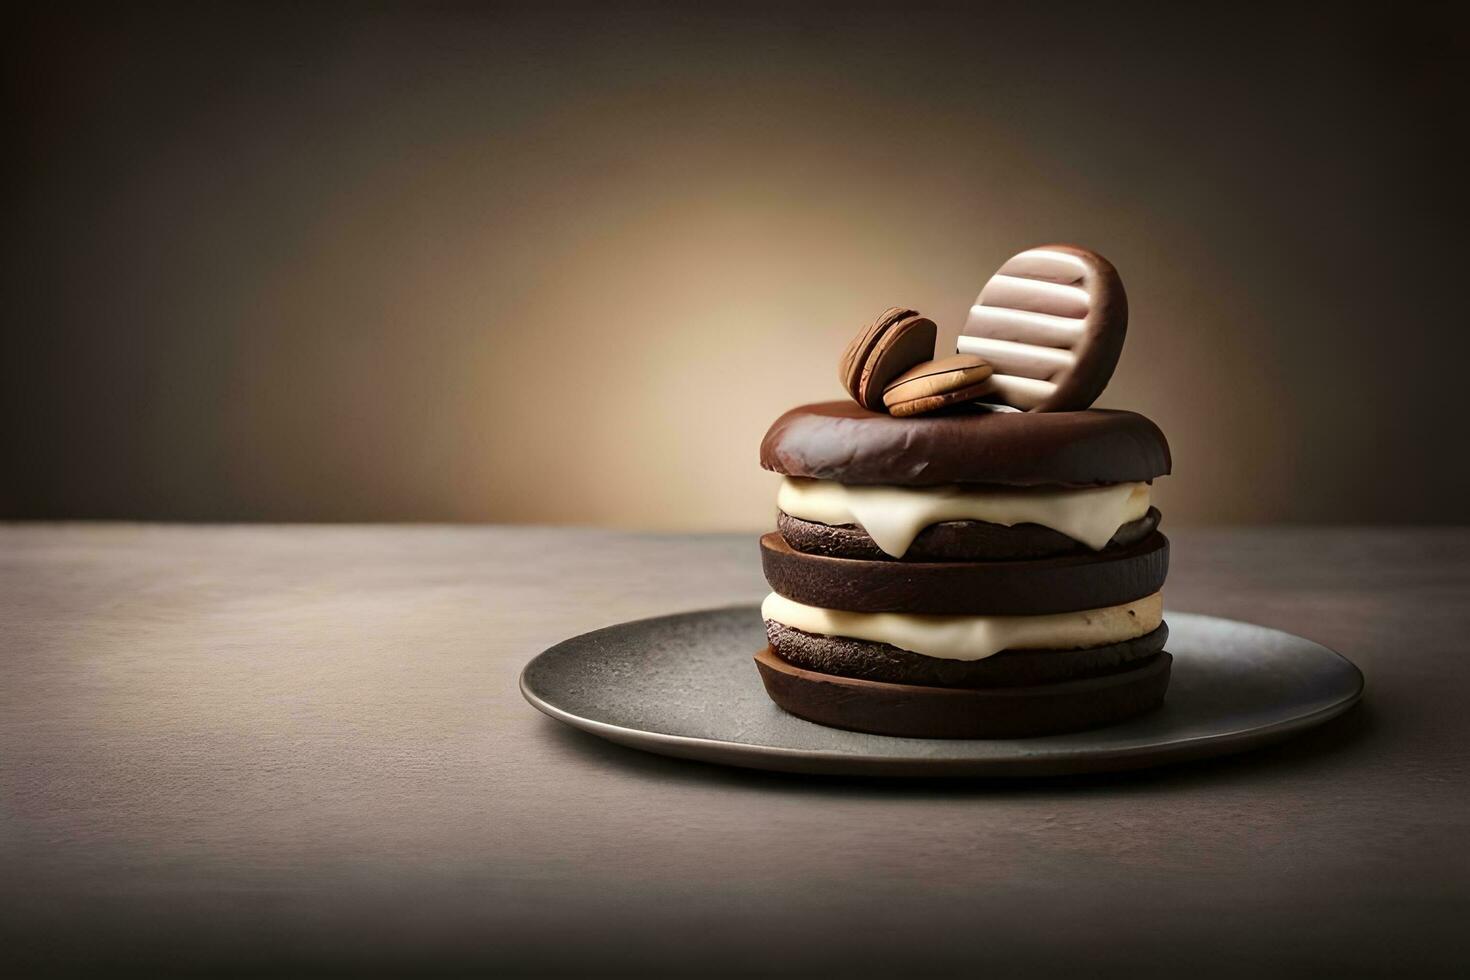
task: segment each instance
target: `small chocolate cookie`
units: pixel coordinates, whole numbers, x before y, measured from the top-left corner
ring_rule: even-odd
[[[773,591],[787,598],[814,607],[869,613],[888,612],[937,615],[1040,615],[1111,607],[1153,595],[1161,589],[1168,573],[1168,539],[1158,531],[1128,548],[1022,561],[953,562],[931,563],[857,560],[799,553],[774,531],[760,539],[763,572]]]
[[[934,322],[908,309],[892,308],[883,313],[850,342],[839,363],[839,378],[848,392],[858,404],[872,411],[884,411],[883,392],[890,382],[914,366],[931,359],[935,351],[937,328]]]
[[[924,738],[1014,738],[1071,732],[1116,723],[1157,708],[1162,702],[1168,685],[1172,657],[1162,652],[1129,669],[1093,677],[1057,683],[1000,688],[956,688],[887,683],[841,677],[803,669],[783,660],[768,646],[754,657],[768,695],[777,705],[793,715],[827,726],[894,736]]]
[[[986,383],[992,373],[992,367],[984,360],[973,355],[957,354],[949,357],[923,362],[899,375],[883,390],[882,401],[894,417],[906,417],[936,411],[950,405],[974,400],[986,391]]]
[[[766,619],[765,627],[770,646],[783,658],[797,667],[829,674],[890,683],[945,687],[1002,687],[1052,683],[1123,670],[1162,651],[1169,635],[1166,623],[1142,637],[1111,644],[1072,650],[1006,650],[984,659],[967,661],[931,657],[887,644],[847,637],[817,635]]]
[[[927,562],[1021,560],[1075,553],[1093,553],[1087,546],[1058,531],[1036,524],[1003,525],[971,520],[943,522],[924,528],[901,558],[896,559],[881,550],[861,527],[852,524],[830,525],[800,519],[778,511],[777,520],[778,530],[790,546],[797,551],[833,557],[877,561]],[[1104,551],[1133,545],[1155,531],[1161,519],[1160,511],[1151,507],[1143,517],[1121,526]]]

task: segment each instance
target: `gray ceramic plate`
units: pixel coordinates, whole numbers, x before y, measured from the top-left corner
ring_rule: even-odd
[[[1284,738],[1342,714],[1362,696],[1363,677],[1352,663],[1324,646],[1284,632],[1230,620],[1176,612],[1167,614],[1174,671],[1163,709],[1123,724],[1074,734],[1010,740],[925,740],[871,735],[824,727],[787,714],[768,700],[751,657],[766,643],[758,607],[747,606],[688,613],[625,623],[566,640],[532,659],[521,675],[521,691],[532,705],[564,723],[621,744],[666,755],[753,768],[812,773],[923,776],[948,775],[1050,775],[1138,768],[1241,751]]]

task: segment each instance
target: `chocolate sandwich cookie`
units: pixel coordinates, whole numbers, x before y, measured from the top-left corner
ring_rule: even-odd
[[[938,328],[934,322],[912,310],[895,307],[885,311],[850,342],[839,362],[839,379],[856,402],[869,410],[880,411],[884,409],[883,393],[890,382],[915,366],[933,358]]]
[[[779,533],[767,533],[760,540],[764,574],[772,589],[781,596],[809,606],[863,613],[897,612],[930,615],[1028,616],[1098,609],[1141,599],[1161,590],[1168,571],[1168,540],[1156,531],[1139,543],[1117,550],[1020,561],[951,562],[867,561],[796,552]]]
[[[998,412],[971,405],[956,406],[933,414],[901,418],[867,410],[849,401],[809,404],[785,412],[769,429],[759,450],[762,468],[786,475],[861,485],[932,486],[946,484],[996,484],[1010,486],[1081,486],[1150,481],[1171,471],[1168,443],[1156,425],[1138,413],[1097,409],[1073,412]]]
[[[1173,660],[1168,653],[1159,653],[1128,669],[1078,680],[1014,687],[966,688],[895,684],[837,676],[798,668],[767,647],[754,657],[767,693],[778,706],[796,716],[827,726],[894,736],[930,738],[1000,738],[1036,736],[1082,730],[1123,721],[1157,708],[1162,702]]]
[[[800,519],[779,511],[776,524],[782,537],[796,551],[839,558],[879,561],[935,562],[997,561],[1041,558],[1073,553],[1092,553],[1088,547],[1058,531],[1032,523],[1009,526],[973,520],[939,522],[924,529],[899,559],[886,554],[861,527],[852,524],[832,525]],[[1162,515],[1152,506],[1143,517],[1120,526],[1104,551],[1132,546],[1156,530]]]
[[[813,634],[766,619],[765,627],[770,645],[785,661],[807,670],[853,678],[897,684],[945,687],[1003,687],[1053,683],[1127,670],[1162,651],[1169,635],[1166,623],[1144,636],[1099,646],[1062,650],[1010,650],[972,661],[927,656],[883,643],[848,637]]]

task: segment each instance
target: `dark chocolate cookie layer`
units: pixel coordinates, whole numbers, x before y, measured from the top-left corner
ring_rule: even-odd
[[[846,637],[812,634],[768,620],[764,623],[770,645],[784,660],[798,667],[827,674],[890,683],[942,687],[1007,687],[1061,682],[1128,669],[1162,651],[1168,639],[1166,623],[1145,636],[1112,644],[1073,650],[1008,650],[980,660],[966,661],[931,657],[887,644]]]
[[[1036,524],[1002,525],[978,521],[949,521],[931,525],[922,531],[901,558],[896,559],[881,550],[861,527],[854,525],[829,525],[800,519],[778,511],[777,522],[779,532],[793,549],[804,553],[863,560],[918,562],[986,561],[1031,559],[1076,553],[1095,554],[1085,545],[1055,530]],[[1152,506],[1143,517],[1120,527],[1105,550],[1129,546],[1142,540],[1157,528],[1162,514]]]
[[[1159,707],[1167,689],[1172,657],[1161,652],[1131,668],[1100,676],[1052,684],[980,689],[894,684],[842,677],[806,670],[787,662],[767,646],[754,657],[768,695],[778,706],[796,716],[827,726],[894,736],[929,738],[1002,738],[1035,736],[1082,730],[1119,722]]]
[[[1023,561],[953,562],[917,562],[869,561],[807,554],[794,550],[779,533],[767,533],[760,540],[763,571],[774,592],[805,605],[856,612],[891,612],[937,615],[1037,615],[1108,607],[1149,596],[1161,589],[1168,572],[1168,540],[1157,530],[1137,544],[1116,550]]]
[[[1146,417],[1132,412],[1096,409],[1070,412],[992,412],[967,404],[920,417],[897,418],[844,401],[805,405],[786,412],[770,427],[762,443],[760,457],[763,468],[787,475],[832,480],[846,484],[925,485],[968,483],[1026,486],[1055,485],[1082,486],[1151,480],[1170,473],[1170,453],[1162,432]]]

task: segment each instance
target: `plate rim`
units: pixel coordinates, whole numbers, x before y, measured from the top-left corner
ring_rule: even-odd
[[[1039,776],[1110,772],[1156,767],[1248,751],[1276,742],[1344,714],[1362,701],[1367,681],[1361,669],[1345,655],[1316,641],[1287,631],[1250,622],[1174,609],[1174,614],[1270,631],[1313,645],[1337,658],[1351,670],[1355,683],[1351,694],[1308,713],[1265,725],[1113,749],[1030,754],[993,758],[943,758],[924,756],[876,756],[855,752],[803,749],[649,731],[584,717],[555,706],[530,689],[527,678],[536,662],[565,643],[609,630],[651,621],[759,608],[757,604],[740,603],[631,619],[571,636],[543,650],[521,668],[517,686],[527,702],[543,714],[570,727],[624,746],[660,755],[740,768],[809,774],[903,777],[968,776]]]

